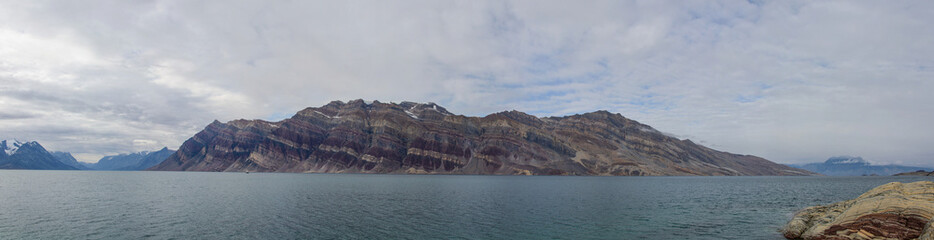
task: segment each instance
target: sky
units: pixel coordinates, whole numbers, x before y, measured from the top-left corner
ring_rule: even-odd
[[[934,1],[363,1],[0,1],[0,138],[37,141],[50,150],[72,152],[80,161],[93,162],[105,155],[177,147],[214,120],[254,119],[281,120],[306,107],[317,107],[334,100],[361,100],[435,102],[458,114],[481,116],[506,110],[518,110],[541,117],[609,110],[672,135],[723,151],[755,155],[780,163],[820,162],[837,155],[861,156],[874,164],[898,164],[934,167],[934,41]]]

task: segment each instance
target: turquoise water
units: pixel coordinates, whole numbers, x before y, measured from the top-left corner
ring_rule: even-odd
[[[0,238],[5,239],[127,239],[150,238],[154,239],[303,238],[336,239],[647,239],[782,239],[777,231],[799,208],[853,198],[874,187],[892,181],[909,182],[932,179],[924,177],[563,177],[541,176],[430,176],[398,175],[154,172],[29,171],[0,171]]]

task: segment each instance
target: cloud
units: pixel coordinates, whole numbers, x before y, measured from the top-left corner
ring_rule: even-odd
[[[16,111],[12,112],[0,112],[0,119],[5,120],[20,120],[34,118],[38,116],[38,115],[31,113]]]
[[[195,2],[173,1],[73,3],[31,1],[0,6],[0,117],[0,135],[41,141],[47,148],[95,156],[131,151],[154,150],[160,146],[175,148],[215,118],[224,121],[240,118],[281,118],[309,106],[320,106],[332,100],[430,101],[440,103],[452,111],[476,116],[513,109],[545,116],[609,110],[718,149],[762,156],[778,162],[816,162],[837,154],[860,155],[873,162],[932,166],[934,136],[929,136],[934,113],[933,59],[934,31],[928,29],[934,4],[922,1],[887,3],[839,1],[690,2],[630,1],[543,2],[539,1],[388,2],[370,1],[268,3],[260,1]]]

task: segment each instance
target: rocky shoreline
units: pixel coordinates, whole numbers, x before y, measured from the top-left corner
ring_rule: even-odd
[[[789,223],[781,231],[785,238],[792,239],[909,239],[934,240],[934,182],[928,181],[921,181],[912,183],[906,183],[894,182],[882,185],[871,190],[852,200],[844,201],[822,206],[809,207],[797,213]]]

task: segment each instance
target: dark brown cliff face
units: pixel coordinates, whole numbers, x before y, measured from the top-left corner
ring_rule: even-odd
[[[237,120],[226,123],[214,122],[183,144],[178,152],[150,170],[192,171],[318,172],[367,173],[590,175],[806,175],[812,173],[777,164],[755,156],[739,155],[713,150],[684,140],[668,137],[646,125],[605,111],[562,117],[540,118],[516,111],[496,113],[481,118],[456,115],[437,105],[406,102],[399,104],[374,102],[369,104],[357,100],[346,103],[335,101],[321,107],[304,109],[291,118],[278,122],[255,120]]]

